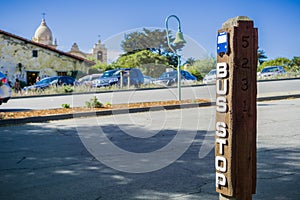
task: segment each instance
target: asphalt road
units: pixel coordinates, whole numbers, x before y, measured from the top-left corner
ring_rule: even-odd
[[[56,96],[44,97],[26,98],[22,98],[12,99],[6,104],[2,104],[0,107],[0,111],[4,111],[27,110],[39,109],[60,108],[62,104],[69,104],[73,107],[80,107],[84,106],[86,101],[88,101],[95,96],[103,103],[109,102],[113,104],[126,103],[139,102],[156,101],[177,100],[177,88],[166,88],[164,89],[142,90],[110,92],[106,93],[84,94],[78,95]],[[258,82],[258,97],[272,95],[270,96],[276,95],[294,93],[300,94],[300,79],[293,79],[291,80],[270,81],[262,82]],[[213,101],[215,100],[215,85],[207,85],[209,86],[187,87],[182,87],[182,99],[194,99],[198,98],[207,99]]]
[[[0,136],[0,199],[52,199],[97,200],[130,199],[168,199],[191,200],[195,199],[214,200],[218,199],[218,195],[215,191],[214,150],[214,106],[204,108],[175,110],[85,118],[1,127]],[[258,136],[257,140],[258,150],[258,166],[257,194],[253,196],[254,200],[278,199],[283,200],[300,200],[300,98],[280,101],[266,101],[258,103]]]

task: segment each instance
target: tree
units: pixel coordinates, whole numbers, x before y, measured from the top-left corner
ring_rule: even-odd
[[[292,62],[288,58],[280,57],[275,59],[274,59],[263,62],[262,65],[260,65],[257,71],[261,71],[264,67],[269,66],[282,66],[288,71],[291,67]]]
[[[298,56],[294,56],[292,60],[291,61],[291,71],[299,73],[300,69],[300,57]]]
[[[151,52],[155,52],[155,51],[161,55],[165,53],[165,52],[169,52],[171,51],[168,45],[167,41],[166,32],[163,30],[156,29],[152,31],[148,29],[144,28],[142,32],[138,32],[138,31],[127,34],[126,34],[124,39],[121,43],[121,47],[125,53],[133,52],[133,51],[147,49],[153,51]],[[180,50],[185,45],[181,44],[171,44],[172,48],[176,51]],[[174,40],[174,38],[169,31],[170,42]]]
[[[263,62],[265,62],[268,57],[265,55],[265,51],[263,50],[258,50],[258,61],[260,66]]]
[[[196,70],[198,69],[192,68],[187,70],[189,71],[189,72],[196,77],[198,81],[202,80],[203,79],[203,75],[199,72],[201,71]]]
[[[87,60],[93,61],[95,63],[94,65],[90,67],[89,72],[89,74],[94,73],[104,72],[105,71],[111,69],[111,66],[109,64],[103,63],[98,60],[97,60],[93,57],[88,57]]]
[[[134,32],[125,35],[125,39],[121,42],[121,47],[125,53],[135,52],[146,49],[149,50],[154,53],[158,53],[160,55],[165,56],[168,60],[169,65],[171,65],[175,68],[177,67],[178,61],[177,57],[171,50],[168,45],[167,40],[166,32],[163,30],[155,29],[154,31],[144,28],[142,32]],[[176,51],[178,51],[182,49],[184,45],[185,44],[182,43],[178,44],[170,44],[172,48]],[[174,38],[169,31],[169,35],[170,41],[174,41]]]
[[[292,66],[298,66],[299,68],[300,64],[300,57],[298,56],[294,56],[291,62]]]
[[[124,54],[117,59],[112,65],[115,67],[130,68],[140,68],[143,73],[143,74],[148,75],[154,77],[158,77],[168,66],[168,59],[165,57],[156,53],[154,53],[149,50],[139,50],[141,51],[137,51]]]
[[[205,74],[206,74],[211,70],[216,68],[216,59],[212,56],[201,60],[194,60],[193,64],[192,65],[190,64],[188,65],[187,70],[197,77],[198,80],[203,78]]]
[[[192,57],[191,57],[187,59],[185,63],[186,64],[187,64],[191,66],[195,63],[196,59]]]

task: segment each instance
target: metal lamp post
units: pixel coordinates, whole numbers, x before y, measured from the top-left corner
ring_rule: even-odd
[[[175,44],[181,43],[185,43],[186,42],[183,37],[183,33],[181,31],[181,24],[179,18],[175,15],[171,15],[167,17],[165,21],[166,30],[167,38],[167,42],[169,47],[172,51],[177,57],[178,61],[177,66],[177,72],[178,80],[177,84],[178,90],[178,100],[181,101],[181,79],[180,62],[180,57],[172,47],[170,44],[169,34],[168,25],[168,20],[172,17],[174,17],[178,22],[178,30],[176,34],[175,40],[172,42]]]

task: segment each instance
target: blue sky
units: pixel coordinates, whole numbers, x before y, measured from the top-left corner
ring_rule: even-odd
[[[0,0],[0,29],[20,36],[28,39],[32,38],[36,29],[39,25],[41,21],[43,12],[46,12],[46,22],[52,31],[54,38],[57,38],[58,44],[58,49],[68,52],[75,41],[82,51],[90,51],[99,38],[110,46],[113,40],[115,46],[122,39],[124,32],[134,29],[145,27],[165,28],[164,20],[167,16],[173,14],[177,15],[180,19],[183,33],[200,48],[190,48],[195,54],[203,48],[208,55],[216,55],[216,35],[217,31],[227,19],[241,15],[250,17],[254,21],[254,25],[258,28],[259,36],[259,48],[265,51],[269,59],[273,59],[277,57],[286,57],[290,59],[294,56],[300,56],[300,27],[299,23],[300,17],[300,0],[247,0],[230,0],[226,1],[214,0],[120,0],[66,0],[62,1],[53,0],[49,1],[41,0],[12,0],[8,1]],[[172,29],[177,29],[177,22],[171,19],[168,26]],[[197,58],[197,54],[191,56]]]

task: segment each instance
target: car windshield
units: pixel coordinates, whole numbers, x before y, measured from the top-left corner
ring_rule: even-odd
[[[277,67],[272,67],[268,68],[264,68],[262,71],[262,73],[273,72],[279,71],[279,68]]]
[[[109,70],[109,71],[104,72],[102,76],[102,78],[105,78],[113,76],[113,74],[117,71],[113,70]]]
[[[120,76],[120,70],[117,71],[111,75],[114,77]]]
[[[216,74],[216,70],[213,70],[209,72],[208,75],[215,75]]]
[[[103,74],[93,74],[91,78],[91,80],[97,79],[101,77],[102,77]]]
[[[120,72],[123,71],[123,76],[129,72],[125,70],[119,70],[117,71],[111,76],[116,77],[120,77]]]
[[[88,75],[83,77],[77,80],[80,82],[87,81],[91,79],[91,75]]]

